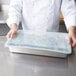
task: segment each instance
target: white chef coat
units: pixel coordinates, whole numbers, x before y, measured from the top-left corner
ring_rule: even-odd
[[[59,29],[59,14],[60,10],[61,10],[64,17],[64,19],[67,29],[71,26],[76,26],[76,9],[74,0],[12,0],[10,1],[9,12],[9,18],[7,19],[7,23],[9,27],[12,23],[16,23],[18,27],[20,20],[22,23],[23,30],[29,30],[38,31],[36,30],[41,31],[58,31]]]

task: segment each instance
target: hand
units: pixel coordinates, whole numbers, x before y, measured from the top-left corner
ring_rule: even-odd
[[[12,24],[10,27],[10,31],[6,34],[8,35],[6,35],[7,39],[11,38],[16,34],[17,30],[17,25],[16,24]]]
[[[73,26],[69,28],[68,41],[72,46],[72,47],[76,47],[76,27],[74,26]]]

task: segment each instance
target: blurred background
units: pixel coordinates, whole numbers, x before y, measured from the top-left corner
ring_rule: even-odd
[[[6,20],[8,17],[8,11],[10,0],[0,0],[0,36],[5,36],[9,30],[8,26],[6,24]],[[59,31],[62,32],[66,32],[66,28],[64,27],[65,25],[63,19],[63,17],[60,11],[60,26]],[[21,27],[21,23],[19,27],[20,29]]]

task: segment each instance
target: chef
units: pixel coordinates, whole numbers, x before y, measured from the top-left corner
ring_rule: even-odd
[[[11,0],[10,3],[9,10],[9,14],[8,14],[9,16],[7,20],[7,23],[10,29],[10,31],[8,32],[6,37],[9,38],[11,38],[16,34],[18,26],[21,21],[22,25],[24,31],[28,30],[44,32],[50,32],[50,31],[54,32],[58,32],[59,28],[59,12],[61,11],[64,17],[64,19],[68,33],[67,40],[72,46],[73,47],[75,47],[76,45],[76,5],[75,0]]]

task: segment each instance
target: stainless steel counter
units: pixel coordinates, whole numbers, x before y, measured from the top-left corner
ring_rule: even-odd
[[[72,55],[65,59],[63,59],[48,57],[36,56],[30,55],[20,54],[10,53],[7,47],[6,49],[4,46],[4,42],[5,44],[6,38],[3,36],[1,36],[0,39],[0,76],[76,76],[76,51],[74,51],[73,55]]]

